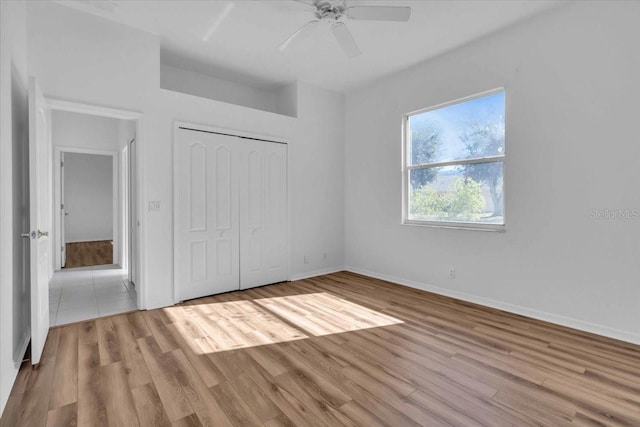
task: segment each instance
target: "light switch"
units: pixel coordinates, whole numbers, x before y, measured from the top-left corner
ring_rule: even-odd
[[[148,204],[148,211],[151,212],[156,212],[160,211],[160,207],[161,205],[160,201],[150,201]]]

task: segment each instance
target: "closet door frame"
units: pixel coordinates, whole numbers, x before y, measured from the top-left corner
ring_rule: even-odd
[[[178,254],[176,249],[176,245],[179,240],[178,207],[178,196],[177,192],[178,184],[178,172],[179,168],[178,159],[179,142],[178,133],[182,130],[188,130],[221,134],[226,135],[257,140],[272,143],[276,143],[288,145],[288,140],[278,136],[259,134],[233,129],[223,128],[189,122],[174,120],[173,125],[173,191],[173,264],[174,268],[173,287],[173,296],[174,304],[180,303],[180,296],[179,281],[177,275]],[[290,181],[290,176],[288,169],[290,150],[287,148],[286,153],[287,160],[286,183],[287,188],[286,195],[286,213],[287,217],[286,221],[287,227],[286,246],[287,258],[286,262],[287,276],[288,281],[290,278],[290,250],[291,246],[290,219],[290,199],[289,195]]]

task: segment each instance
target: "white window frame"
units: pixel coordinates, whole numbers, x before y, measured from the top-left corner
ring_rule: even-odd
[[[443,228],[474,230],[483,231],[506,231],[506,186],[504,178],[507,166],[506,155],[506,116],[507,96],[505,88],[501,87],[490,90],[407,113],[402,115],[402,225]],[[410,117],[449,106],[496,94],[501,92],[505,94],[505,147],[502,155],[478,157],[460,160],[437,162],[419,165],[410,165],[409,152],[410,136],[409,121]],[[409,211],[410,171],[424,169],[447,166],[483,163],[491,162],[503,162],[503,184],[502,188],[503,212],[503,224],[496,224],[475,222],[455,221],[423,220],[409,219]]]

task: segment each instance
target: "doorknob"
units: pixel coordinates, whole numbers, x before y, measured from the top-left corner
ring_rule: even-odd
[[[66,212],[65,211],[64,216],[68,216],[69,214],[70,213]]]
[[[48,232],[43,232],[39,230],[37,230],[37,237],[40,238],[46,236],[48,236]]]
[[[30,238],[31,236],[31,234],[27,232],[28,233],[21,233],[20,237],[21,236],[23,238]]]

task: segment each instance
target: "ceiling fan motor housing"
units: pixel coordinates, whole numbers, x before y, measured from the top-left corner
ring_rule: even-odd
[[[304,25],[283,42],[279,47],[281,51],[285,50],[290,44],[294,40],[303,33],[315,28],[320,25],[329,27],[341,47],[349,58],[353,58],[358,56],[362,53],[358,47],[354,38],[344,22],[341,21],[344,16],[350,19],[369,21],[408,21],[411,11],[411,7],[401,6],[365,6],[347,7],[347,0],[313,0],[312,4],[302,0],[294,0],[307,5],[315,7],[314,15],[316,19],[311,21]]]
[[[316,9],[315,16],[320,20],[324,20],[335,21],[339,20],[343,16],[346,9],[344,2],[337,3],[333,2],[326,1],[324,2],[318,2],[316,5]]]

